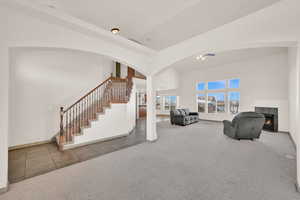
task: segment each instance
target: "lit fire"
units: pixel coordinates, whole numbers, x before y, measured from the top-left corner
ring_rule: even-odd
[[[270,120],[266,120],[265,124],[268,125],[272,124],[272,121]]]

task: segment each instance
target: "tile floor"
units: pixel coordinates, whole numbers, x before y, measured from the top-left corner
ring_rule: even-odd
[[[130,135],[112,140],[93,144],[69,150],[62,152],[58,151],[56,144],[54,143],[47,144],[30,147],[17,150],[9,151],[9,174],[8,174],[10,183],[18,182],[28,178],[36,176],[42,174],[76,163],[80,162],[105,154],[128,147],[134,145],[145,142],[146,138],[145,133],[146,135],[146,120],[138,120],[136,128],[132,131]]]

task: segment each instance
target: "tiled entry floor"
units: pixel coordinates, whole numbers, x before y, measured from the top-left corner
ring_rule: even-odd
[[[9,152],[9,172],[8,174],[10,183],[14,183],[35,176],[46,173],[50,171],[70,165],[79,162],[83,161],[105,154],[121,149],[141,143],[146,141],[146,129],[146,120],[138,120],[137,123],[136,128],[132,131],[130,135],[109,141],[101,142],[69,150],[62,152],[58,151],[57,147],[55,143],[40,145],[32,147],[15,150]]]

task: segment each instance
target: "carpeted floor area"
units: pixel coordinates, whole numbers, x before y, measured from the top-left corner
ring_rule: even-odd
[[[238,141],[227,138],[222,133],[222,124],[203,121],[186,127],[172,126],[166,120],[158,123],[159,140],[154,143],[145,143],[98,157],[94,159],[83,162],[17,183],[10,186],[10,191],[0,196],[0,200],[95,200],[191,200],[284,200],[300,200],[300,194],[295,191],[296,168],[295,151],[287,133],[263,133],[261,139],[254,141]]]

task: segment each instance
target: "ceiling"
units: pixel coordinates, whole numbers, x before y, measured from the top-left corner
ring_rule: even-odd
[[[287,48],[285,47],[267,47],[265,48],[257,48],[238,50],[229,51],[218,53],[213,57],[209,57],[205,60],[204,61],[198,60],[197,61],[196,56],[188,58],[178,62],[171,66],[169,67],[172,67],[177,71],[181,73],[188,71],[200,69],[206,69],[215,67],[224,66],[231,63],[238,62],[244,60],[253,59],[266,56],[282,53],[287,52]]]
[[[254,12],[275,3],[280,0],[200,0],[131,0],[129,1],[119,0],[30,0],[29,1],[56,9],[60,10],[80,19],[93,24],[109,31],[112,27],[119,27],[121,30],[120,35],[128,39],[130,39],[153,49],[160,50],[190,38],[218,27]]]

